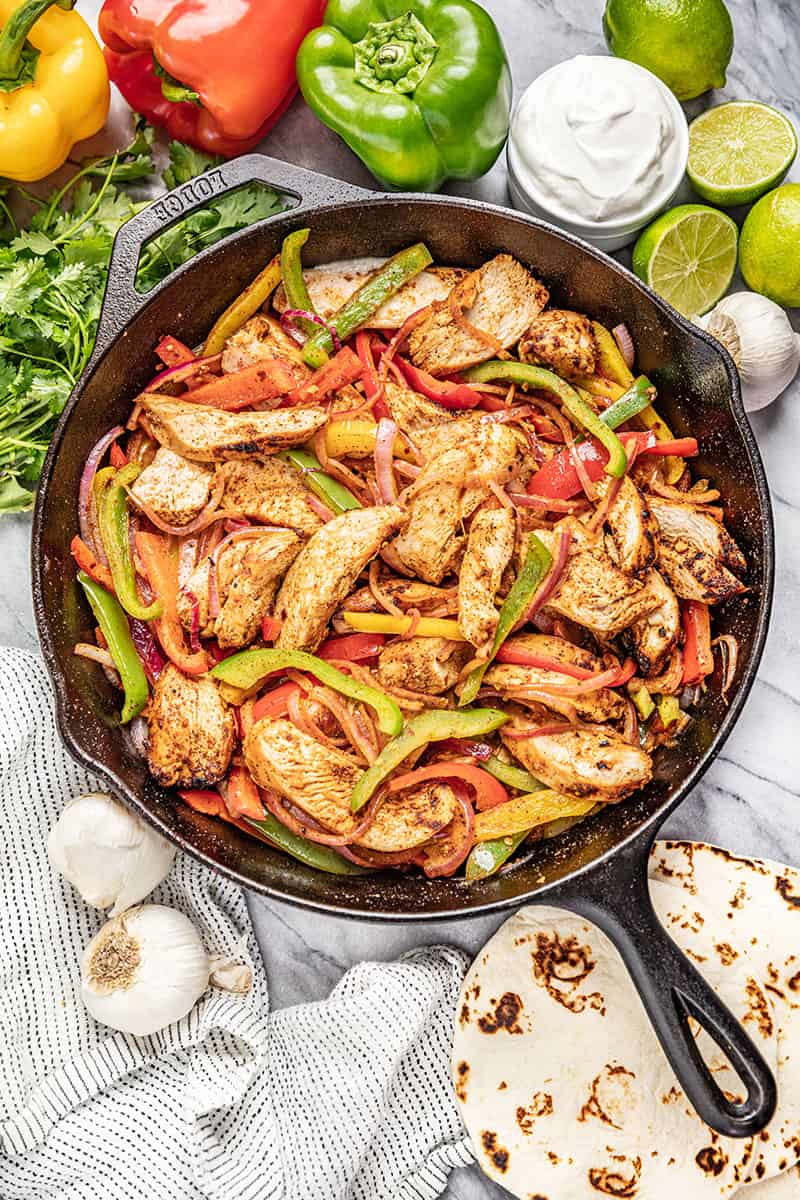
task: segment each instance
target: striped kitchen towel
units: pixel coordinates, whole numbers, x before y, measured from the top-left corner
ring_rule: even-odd
[[[87,907],[49,865],[44,843],[65,798],[98,786],[63,750],[55,727],[49,683],[40,660],[20,650],[0,649],[0,814],[2,822],[0,957],[0,1197],[4,1200],[293,1200],[389,1200],[425,1200],[443,1191],[450,1169],[473,1161],[449,1083],[450,1023],[467,960],[458,950],[436,946],[413,952],[393,963],[364,963],[349,971],[327,1001],[269,1014],[267,982],[240,889],[181,854],[153,899],[185,911],[203,931],[209,952],[230,952],[244,940],[254,973],[253,991],[245,997],[211,991],[184,1020],[149,1038],[110,1032],[87,1015],[79,996],[79,962],[82,949],[102,923],[102,915]]]

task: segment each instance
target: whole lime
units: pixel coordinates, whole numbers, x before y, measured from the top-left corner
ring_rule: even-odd
[[[800,183],[789,183],[776,188],[760,199],[751,210],[742,228],[739,253],[739,263],[742,274],[749,287],[786,307],[800,307]]]
[[[606,40],[612,53],[647,68],[668,85],[680,101],[691,99],[712,88],[724,87],[726,80],[726,70],[732,54],[734,41],[733,23],[723,0],[607,0],[603,21]]]

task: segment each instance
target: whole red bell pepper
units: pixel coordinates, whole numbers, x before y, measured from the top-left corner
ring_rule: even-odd
[[[212,153],[232,157],[254,148],[285,109],[296,91],[295,57],[303,37],[320,22],[324,3],[318,0],[208,0],[105,0],[98,22],[110,78],[116,84],[127,102],[153,124],[166,127],[172,137]]]

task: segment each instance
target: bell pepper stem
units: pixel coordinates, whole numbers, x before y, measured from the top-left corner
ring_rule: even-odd
[[[0,78],[13,81],[19,74],[20,62],[29,33],[36,22],[48,9],[56,5],[65,10],[72,10],[75,6],[76,0],[25,0],[10,14],[0,34]]]

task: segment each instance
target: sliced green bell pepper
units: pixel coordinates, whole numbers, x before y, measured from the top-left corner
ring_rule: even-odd
[[[360,287],[332,317],[329,323],[334,327],[342,343],[369,319],[385,301],[432,263],[433,259],[424,243],[416,243],[395,254]],[[316,328],[316,332],[308,340],[303,348],[304,362],[316,369],[323,365],[334,346],[330,332],[325,328]]]
[[[360,503],[345,486],[324,472],[319,460],[310,452],[292,448],[279,456],[302,472],[306,487],[317,496],[336,514],[362,507]]]
[[[459,698],[459,707],[472,702],[477,694],[486,671],[503,643],[524,615],[541,583],[552,566],[552,556],[537,536],[532,532],[528,539],[528,549],[525,561],[500,610],[493,645],[489,658],[470,673]]]
[[[96,620],[106,640],[109,652],[119,673],[125,697],[120,719],[122,724],[128,723],[142,711],[149,697],[149,687],[142,663],[132,639],[127,617],[115,596],[93,580],[84,571],[79,571],[77,578],[88,600]]]
[[[498,380],[553,392],[560,400],[564,408],[589,434],[597,439],[608,450],[609,460],[605,467],[605,473],[617,478],[624,475],[628,464],[624,447],[607,422],[580,397],[573,387],[552,372],[536,365],[512,361],[492,360],[470,369],[463,374],[464,381],[477,383]],[[618,403],[622,403],[623,396]]]
[[[409,721],[402,733],[387,744],[372,764],[357,781],[351,796],[351,810],[356,813],[367,803],[379,785],[412,752],[432,742],[453,738],[475,738],[493,731],[508,720],[507,715],[499,710],[487,708],[480,708],[461,712],[445,710],[426,710]]]
[[[527,771],[523,769],[504,762],[493,754],[482,764],[483,768],[503,783],[524,793],[532,792],[545,787]]]
[[[489,14],[471,0],[330,0],[323,16],[324,25],[308,33],[297,56],[297,77],[305,100],[321,120],[338,134],[385,187],[408,191],[433,191],[449,178],[468,180],[484,175],[496,160],[508,133],[512,78],[500,36]]]
[[[97,501],[97,512],[100,535],[107,556],[117,598],[125,611],[131,616],[145,622],[160,617],[164,608],[159,598],[148,605],[143,604],[139,598],[136,583],[136,572],[130,548],[129,519],[127,489],[140,474],[142,467],[137,463],[129,463],[116,472],[104,485]]]
[[[362,875],[371,873],[366,869],[349,862],[330,847],[314,843],[292,832],[270,813],[266,813],[262,819],[256,820],[245,818],[246,822],[259,832],[278,848],[303,863],[321,871],[338,875]]]
[[[243,691],[248,691],[269,675],[282,669],[291,668],[310,673],[323,684],[345,696],[368,705],[375,711],[381,731],[392,738],[403,729],[403,716],[399,707],[392,699],[376,688],[360,683],[323,660],[307,652],[276,647],[243,651],[227,658],[216,665],[210,673],[214,678]]]
[[[466,861],[465,868],[465,878],[470,881],[486,878],[496,873],[530,833],[530,830],[524,830],[505,837],[478,843],[473,847]]]
[[[305,228],[290,233],[283,241],[280,254],[281,275],[288,308],[313,313],[315,312],[304,277],[301,256],[301,252],[309,237],[311,229]],[[296,318],[295,322],[304,333],[310,337],[319,330],[318,324],[306,318]]]

